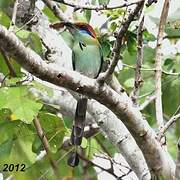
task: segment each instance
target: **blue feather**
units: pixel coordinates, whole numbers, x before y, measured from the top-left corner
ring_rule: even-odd
[[[80,29],[79,31],[84,34],[86,34],[92,36],[91,32],[88,31],[84,29]]]

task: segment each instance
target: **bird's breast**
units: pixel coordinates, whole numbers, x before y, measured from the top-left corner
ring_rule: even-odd
[[[79,43],[74,44],[73,50],[74,56],[74,62],[75,70],[91,78],[94,78],[98,76],[99,70],[101,66],[101,57],[99,44],[84,44],[84,46],[81,42]]]

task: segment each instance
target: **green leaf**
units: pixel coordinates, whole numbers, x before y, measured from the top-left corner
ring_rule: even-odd
[[[111,51],[110,52],[111,44],[107,41],[105,41],[101,43],[102,50],[103,52],[103,56],[104,58],[108,56],[109,55]]]
[[[153,34],[149,33],[146,29],[145,31],[143,31],[144,40],[147,41],[155,41],[156,39],[156,38]]]
[[[63,141],[63,139],[65,135],[66,130],[63,122],[61,118],[60,118],[56,115],[46,112],[40,112],[39,115],[40,122],[42,127],[43,127],[44,132],[49,142],[50,148],[51,151],[55,153]]]
[[[31,125],[28,125],[18,120],[16,121],[10,121],[7,119],[4,120],[0,119],[0,132],[2,133],[0,137],[0,149],[1,153],[0,157],[0,161],[2,164],[5,163],[14,163],[12,164],[19,163],[17,164],[23,163],[27,165],[32,163],[35,159],[35,154],[31,152],[33,151],[31,149],[32,143],[32,139],[33,141],[34,134],[32,130]]]
[[[11,150],[13,146],[13,138],[11,137],[12,138],[8,138],[7,140],[0,144],[0,157],[4,158],[8,158],[10,156]]]
[[[5,121],[8,120],[10,120],[10,117],[12,113],[10,109],[6,108],[2,108],[1,110],[0,108],[0,124]]]
[[[92,139],[88,139],[88,144],[86,150],[86,155],[88,158],[89,159],[93,159],[93,157],[95,153],[99,153],[101,151],[101,147],[100,146],[94,138],[90,138]]]
[[[87,139],[83,137],[82,141],[81,146],[83,149],[87,148],[88,144],[88,143]]]
[[[10,5],[11,4],[15,1],[12,0],[0,0],[0,9],[6,10],[5,9],[7,10]]]
[[[42,106],[42,104],[37,102],[33,100],[28,97],[28,87],[26,86],[21,86],[17,87],[9,88],[11,87],[5,87],[0,89],[0,109],[2,108],[6,108],[10,109],[16,118],[13,119],[19,119],[26,123],[31,123],[34,117],[35,116],[37,115]]]
[[[112,22],[110,26],[110,29],[113,33],[115,31],[117,27],[118,27],[116,22]]]
[[[42,143],[38,135],[36,136],[35,136],[32,146],[32,151],[37,154],[40,153],[40,152],[42,149],[43,148]]]
[[[1,53],[0,54],[0,72],[4,74],[4,75],[8,75],[9,74],[9,70],[7,66]]]
[[[54,15],[54,13],[47,7],[45,7],[43,10],[43,12],[48,18],[50,22],[55,22],[60,20]]]
[[[100,6],[101,5],[107,5],[108,4],[110,0],[98,0]]]
[[[164,61],[164,65],[166,66],[172,64],[174,64],[172,59],[168,58]]]
[[[135,53],[137,50],[135,37],[134,39],[132,36],[129,36],[127,37],[128,39],[127,43],[128,51],[131,55]]]
[[[87,22],[90,22],[91,16],[91,10],[84,10],[84,14],[86,18]]]
[[[11,22],[10,18],[2,11],[0,11],[0,24],[8,28]]]
[[[129,78],[131,79],[127,79],[124,83],[124,86],[128,88],[130,88],[134,87],[134,78]]]
[[[156,49],[153,49],[147,46],[146,45],[143,49],[143,62],[149,63],[150,64],[154,64],[155,50]]]
[[[8,75],[10,73],[9,68],[8,68],[6,63],[5,62],[4,58],[0,52],[0,72],[4,74],[4,75]],[[9,62],[12,66],[15,71],[17,76],[20,77],[22,75],[21,72],[21,67],[20,66],[14,59],[10,58],[9,61]]]
[[[30,34],[30,32],[26,30],[22,29],[19,31],[18,32],[18,28],[17,31],[16,35],[22,40],[26,40],[26,42]]]
[[[43,51],[42,49],[42,45],[40,37],[39,38],[38,34],[32,32],[31,34],[30,32],[29,39],[30,43],[30,47],[36,52],[41,55]]]

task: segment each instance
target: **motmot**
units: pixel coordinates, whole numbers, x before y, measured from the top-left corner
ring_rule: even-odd
[[[71,33],[73,38],[72,53],[72,64],[73,70],[78,72],[90,78],[92,78],[96,79],[99,75],[101,71],[102,67],[103,59],[103,55],[101,46],[98,40],[95,32],[93,28],[89,24],[82,22],[73,23],[69,22],[59,22],[61,23],[57,23],[50,25],[51,28],[58,29],[64,27],[66,27],[70,33]],[[79,162],[79,159],[77,151],[77,147],[81,145],[84,131],[87,106],[87,102],[88,100],[86,96],[80,95],[80,97],[77,101],[77,105],[76,108],[74,121],[71,136],[71,142],[75,147],[75,152],[72,152],[69,157],[68,161],[68,165],[72,166],[73,167],[77,166]]]

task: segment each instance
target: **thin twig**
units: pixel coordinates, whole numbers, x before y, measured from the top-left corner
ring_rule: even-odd
[[[134,19],[134,18],[138,13],[139,11],[142,7],[143,3],[141,2],[139,3],[138,3],[136,7],[129,15],[126,21],[122,23],[122,25],[117,35],[116,42],[114,44],[113,50],[112,52],[113,58],[111,62],[110,66],[103,76],[100,76],[98,80],[100,82],[104,82],[108,79],[109,79],[111,75],[112,75],[117,64],[119,59],[120,50],[121,48],[124,35],[127,31],[130,24]]]
[[[154,95],[150,96],[148,96],[144,102],[144,103],[139,106],[139,109],[140,111],[145,109],[149,104],[155,100],[156,96]]]
[[[14,25],[15,27],[16,19],[17,11],[19,2],[17,1],[19,0],[17,0],[14,2],[14,6],[13,10],[11,23],[9,29],[11,31],[13,31]]]
[[[110,10],[120,8],[127,7],[135,4],[139,4],[137,3],[144,1],[142,0],[133,0],[135,1],[121,3],[120,5],[112,6],[104,5],[100,6],[88,5],[82,5],[76,4],[72,2],[68,2],[64,0],[54,0],[54,1],[70,6],[75,8],[76,10],[81,9],[96,10],[94,11],[105,10]]]
[[[50,153],[49,144],[47,139],[44,133],[38,118],[36,116],[33,121],[35,127],[38,135],[43,145],[45,150],[50,162],[52,168],[57,179],[60,179],[60,175],[58,169],[56,161],[54,161],[51,157]]]
[[[3,48],[0,47],[0,50],[6,64],[9,70],[9,75],[13,77],[17,77],[16,73],[11,63],[10,64],[10,60],[7,54],[3,49]]]
[[[50,10],[51,8],[52,13],[53,12],[55,16],[61,20],[65,21],[69,21],[68,20],[64,14],[59,8],[57,4],[51,0],[42,0],[46,5]]]
[[[161,129],[159,132],[162,136],[166,131],[167,131],[169,127],[179,119],[180,119],[180,113],[176,115],[175,115],[172,117],[170,119]]]
[[[30,23],[37,17],[38,13],[40,13],[40,11],[37,11],[35,15],[27,22],[18,29],[15,33],[15,34],[19,32],[20,31]]]
[[[145,16],[144,16],[146,5],[148,1],[149,0],[145,0],[141,12],[138,22],[137,35],[137,51],[136,64],[135,75],[134,88],[131,96],[132,100],[133,101],[135,105],[137,105],[137,101],[139,94],[140,88],[142,84],[143,81],[141,75],[141,69],[143,58],[143,30],[144,20]]]
[[[169,0],[165,0],[162,12],[161,14],[159,26],[157,40],[156,50],[155,59],[155,70],[156,68],[155,75],[155,85],[156,89],[155,90],[156,98],[155,102],[156,112],[156,118],[159,131],[163,126],[164,125],[163,120],[163,114],[162,103],[161,80],[162,71],[161,60],[161,52],[163,37],[166,20],[168,15],[169,5]]]
[[[143,40],[142,36],[143,32],[144,19],[144,15],[141,17],[143,17],[139,24],[137,31],[137,52],[136,63],[135,76],[134,87],[131,98],[132,98],[133,102],[137,105],[137,100],[139,95],[139,91],[142,83],[143,82],[142,80],[141,73],[141,69],[143,58]],[[142,16],[142,13],[141,14]]]
[[[180,76],[180,73],[178,72],[176,73],[168,72],[164,70],[162,70],[162,73],[165,75]],[[143,68],[143,67],[139,70],[144,71],[154,71],[155,73],[156,69],[154,68]],[[123,63],[122,65],[129,68],[134,69],[135,69],[137,68],[133,66],[128,64]]]

